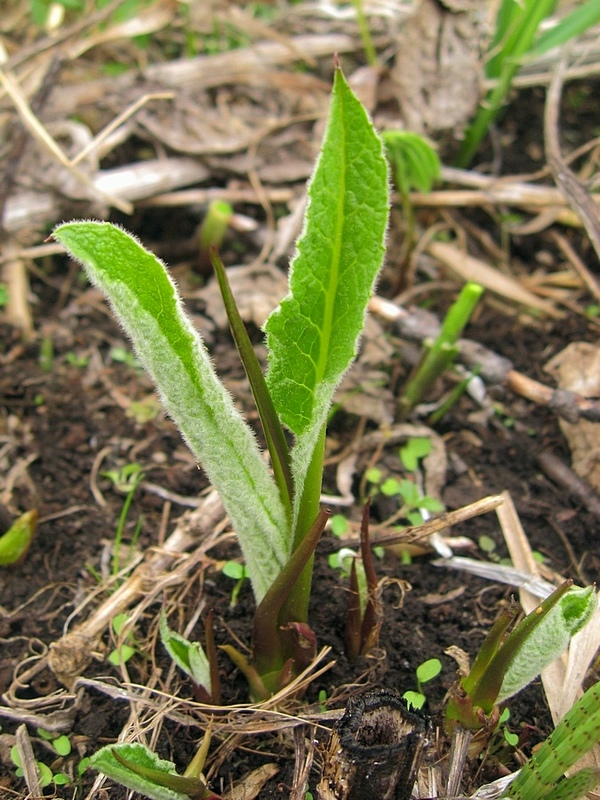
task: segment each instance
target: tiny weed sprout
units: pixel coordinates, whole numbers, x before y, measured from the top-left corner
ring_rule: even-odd
[[[380,494],[386,497],[398,497],[401,501],[401,505],[385,523],[387,526],[400,520],[406,520],[411,525],[421,525],[430,514],[439,512],[444,510],[443,505],[435,498],[422,493],[414,480],[387,475],[379,467],[371,467],[365,471],[365,480],[369,485],[369,496],[373,498]],[[408,441],[398,452],[403,465],[409,472],[416,472],[419,466],[420,459],[428,455],[431,449],[431,443],[429,439],[423,438],[416,438]]]
[[[509,746],[513,748],[517,746],[519,741],[518,735],[509,731],[506,725],[510,717],[510,709],[506,706],[502,711],[499,718],[498,723],[499,728],[502,732],[502,738]]]
[[[333,514],[330,520],[330,529],[334,536],[341,538],[345,536],[349,532],[350,528],[348,521],[342,514]]]
[[[226,648],[251,681],[254,695],[269,696],[301,668],[306,658],[307,617],[314,548],[329,516],[319,509],[326,425],[335,389],[355,357],[369,299],[383,259],[388,213],[388,172],[382,144],[363,107],[336,68],[330,112],[322,147],[309,187],[305,222],[289,272],[289,293],[266,321],[269,372],[263,376],[228,288],[226,273],[215,252],[211,252],[234,337],[247,371],[265,435],[271,461],[271,472],[251,430],[216,374],[203,341],[187,317],[174,284],[161,262],[124,231],[108,223],[73,222],[57,226],[52,236],[83,264],[91,281],[106,292],[115,313],[133,343],[136,354],[154,380],[164,404],[221,497],[239,540],[257,604],[254,625],[252,665],[231,647]],[[290,449],[283,426],[289,430],[294,440]]]
[[[433,658],[421,663],[416,669],[417,691],[407,690],[402,696],[405,701],[411,706],[416,709],[422,709],[425,704],[427,698],[423,690],[423,685],[438,676],[442,669],[442,665],[439,659]]]
[[[235,585],[231,593],[230,603],[230,607],[233,608],[237,605],[239,594],[245,580],[249,577],[246,568],[244,564],[234,561],[227,561],[220,570],[226,576],[236,581]]]
[[[125,663],[136,653],[136,649],[133,643],[133,636],[130,631],[115,649],[111,651],[108,657],[108,661],[115,666],[119,666]],[[126,613],[122,613],[116,615],[112,620],[112,627],[115,634],[119,639],[121,637],[123,629],[130,619]]]
[[[120,568],[120,550],[127,516],[137,488],[144,477],[140,465],[134,463],[125,465],[121,470],[112,470],[103,472],[102,476],[110,479],[117,491],[126,495],[118,523],[113,547],[112,574],[116,575]],[[135,529],[132,546],[141,530],[141,519]]]
[[[221,246],[233,215],[233,209],[229,203],[221,200],[214,200],[209,204],[207,212],[200,229],[199,236],[199,267],[201,272],[205,272],[211,265],[210,252],[211,248],[215,248],[220,249]]]
[[[399,451],[400,458],[405,469],[410,472],[414,472],[418,469],[420,460],[426,457],[431,451],[432,444],[430,439],[425,437],[415,437],[408,440],[406,444],[401,447]]]
[[[30,510],[21,515],[0,538],[0,566],[12,566],[20,563],[25,559],[34,535],[38,517],[37,510]]]
[[[506,636],[507,631],[517,612],[516,607],[503,611],[485,640],[467,676],[462,679],[451,695],[446,708],[447,726],[451,729],[457,724],[469,731],[490,731],[495,728],[499,715],[498,705],[518,692],[536,678],[545,667],[565,650],[572,636],[588,622],[597,605],[597,596],[593,587],[581,588],[571,586],[571,582],[566,581],[524,619]]]
[[[410,262],[416,242],[416,223],[414,210],[410,197],[410,192],[415,189],[424,193],[430,192],[435,181],[439,179],[441,172],[441,163],[433,146],[421,135],[408,131],[401,130],[383,131],[382,136],[394,183],[399,194],[405,226],[405,240],[403,246],[403,253],[400,259],[400,273],[394,289],[399,290],[406,287],[410,270]]]
[[[63,772],[55,772],[46,764],[43,761],[35,760],[35,768],[39,776],[40,784],[40,788],[45,788],[53,784],[56,786],[63,786],[70,783],[70,779],[68,775]],[[24,777],[24,771],[17,745],[10,749],[10,756],[15,768],[15,774],[19,777]],[[43,738],[47,740],[52,740],[52,735],[44,731],[38,730],[38,734]],[[68,752],[63,754],[67,756],[70,751],[70,743],[67,737],[63,736],[59,739],[66,739],[69,745]],[[62,742],[58,745],[60,749],[67,749]],[[63,755],[58,748],[57,755]]]

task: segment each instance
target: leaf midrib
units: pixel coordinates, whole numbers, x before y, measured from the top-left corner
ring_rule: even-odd
[[[329,285],[327,286],[325,308],[321,341],[327,345],[320,348],[318,367],[316,371],[315,389],[322,383],[326,373],[329,357],[337,290],[339,283],[342,235],[345,222],[344,210],[345,200],[347,160],[346,135],[346,128],[344,122],[344,101],[342,92],[339,92],[341,126],[341,130],[343,161],[341,169],[341,179],[338,187],[337,210],[336,218],[337,222],[335,233],[331,268],[329,272]]]

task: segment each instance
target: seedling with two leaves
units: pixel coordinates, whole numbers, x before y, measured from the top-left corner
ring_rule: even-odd
[[[336,387],[355,356],[369,298],[383,258],[388,211],[388,178],[383,146],[361,104],[352,93],[338,67],[335,76],[330,115],[319,159],[310,184],[305,224],[290,271],[289,293],[265,324],[269,354],[268,374],[264,377],[229,290],[226,273],[216,253],[212,253],[232,330],[253,390],[270,455],[271,472],[251,430],[216,375],[202,339],[190,323],[174,285],[163,265],[133,238],[112,224],[74,221],[57,227],[53,234],[84,266],[91,280],[105,291],[139,358],[153,378],[165,406],[222,498],[239,540],[257,604],[254,625],[252,664],[231,647],[227,650],[251,680],[255,697],[268,697],[302,668],[310,651],[311,632],[307,624],[313,550],[329,516],[318,507],[322,480],[326,423]],[[293,446],[289,447],[284,427],[294,436]]]
[[[416,709],[423,709],[427,699],[423,690],[424,684],[432,680],[438,676],[442,669],[442,665],[439,659],[435,658],[430,658],[420,664],[415,671],[417,683],[417,691],[411,690],[405,691],[402,696],[410,706]]]

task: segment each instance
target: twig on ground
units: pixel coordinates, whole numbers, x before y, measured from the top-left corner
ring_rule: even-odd
[[[584,480],[578,476],[565,464],[558,458],[548,451],[544,451],[537,456],[537,461],[542,470],[553,482],[566,489],[570,495],[580,501],[586,507],[589,512],[600,519],[600,495]]]
[[[494,384],[504,384],[515,393],[540,405],[547,406],[560,416],[570,422],[575,422],[581,418],[600,422],[600,401],[582,396],[573,392],[551,388],[515,370],[510,360],[493,352],[479,343],[468,339],[462,339],[458,342],[461,349],[457,359],[471,367],[480,366],[480,375],[486,382]],[[379,297],[373,297],[370,304],[370,310],[385,320],[393,322],[400,335],[407,339],[420,342],[427,338],[435,338],[440,328],[439,322],[433,314],[419,309],[407,310]]]
[[[126,609],[146,595],[148,586],[156,583],[158,577],[194,543],[201,539],[203,547],[196,550],[194,556],[198,556],[198,551],[213,543],[214,527],[224,518],[224,511],[218,494],[213,491],[206,498],[202,506],[192,512],[184,514],[161,550],[157,552],[149,551],[147,559],[137,567],[128,580],[113,594],[85,621],[50,646],[48,664],[59,680],[68,686],[79,676],[92,657],[92,645],[110,624],[115,615]],[[187,571],[182,569],[179,576],[183,578]]]
[[[590,293],[597,301],[600,301],[600,284],[592,273],[583,262],[576,252],[575,252],[566,238],[556,231],[551,231],[550,234],[579,277]]]

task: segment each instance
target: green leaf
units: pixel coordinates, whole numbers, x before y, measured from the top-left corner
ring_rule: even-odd
[[[543,669],[563,652],[568,647],[570,639],[590,620],[598,602],[593,586],[584,588],[576,587],[570,588],[540,621],[537,625],[533,626],[508,666],[496,702],[501,702],[509,698],[537,677]],[[512,644],[511,640],[519,635],[519,625],[502,647]]]
[[[281,420],[298,438],[290,456],[294,483],[294,546],[298,545],[316,517],[321,485],[325,426],[335,389],[356,354],[367,306],[384,254],[384,239],[388,216],[388,172],[382,144],[373,127],[364,108],[352,92],[338,68],[335,77],[329,119],[317,165],[309,186],[305,225],[290,268],[289,293],[265,324],[269,351],[268,387]],[[298,604],[298,617],[302,619],[304,600]]]
[[[198,642],[190,642],[184,636],[169,628],[164,611],[160,617],[159,629],[161,640],[174,662],[199,685],[203,687],[211,695],[211,683],[210,664],[202,645]]]
[[[136,651],[134,647],[124,644],[111,652],[108,657],[108,661],[115,666],[119,666],[125,663],[132,658]]]
[[[179,790],[161,784],[157,781],[186,780],[176,773],[175,766],[172,762],[161,759],[152,751],[140,743],[121,743],[121,744],[105,746],[90,757],[89,765],[130,789],[139,792],[152,800],[188,800],[190,793],[186,790]],[[138,770],[145,771],[141,774],[118,760],[115,753]],[[194,781],[197,786],[199,781]]]
[[[420,664],[417,668],[416,672],[417,680],[421,684],[433,679],[441,672],[442,666],[440,660],[436,658],[432,658]]]
[[[574,37],[582,34],[600,22],[600,6],[596,0],[588,0],[588,2],[579,5],[552,27],[538,37],[534,47],[528,54],[528,59],[534,59],[554,48],[559,47]]]
[[[426,437],[416,437],[409,440],[399,451],[400,457],[405,468],[411,472],[415,472],[418,466],[418,461],[428,455],[431,451],[432,444],[430,439]]]
[[[332,533],[337,537],[341,537],[348,533],[350,527],[347,518],[340,514],[336,514],[331,517],[330,525]]]
[[[246,577],[246,573],[245,566],[239,562],[231,561],[227,561],[223,566],[221,570],[224,575],[235,580],[240,580]]]
[[[53,235],[82,263],[90,279],[108,295],[114,311],[128,334],[140,359],[158,387],[164,405],[176,423],[220,495],[238,536],[256,597],[260,601],[289,557],[291,549],[289,522],[276,485],[257,445],[253,433],[234,406],[232,399],[216,375],[203,342],[186,315],[175,286],[161,262],[124,231],[108,223],[88,222],[72,222],[57,227]]]
[[[305,229],[297,245],[297,250],[290,269],[290,293],[268,319],[265,326],[270,351],[267,384],[282,420],[296,435],[305,434],[325,421],[334,390],[356,354],[358,339],[363,328],[366,307],[384,256],[384,238],[388,215],[388,174],[381,141],[375,132],[364,108],[352,93],[338,68],[335,78],[329,120],[319,159],[309,187]]]
[[[51,769],[47,765],[42,762],[36,761],[36,765],[39,772],[40,778],[40,784],[42,788],[49,786],[53,781],[53,774]]]
[[[61,735],[53,740],[52,744],[57,753],[63,757],[69,755],[71,751],[71,743],[67,735]]]
[[[421,709],[424,705],[426,701],[426,696],[422,693],[411,690],[407,690],[402,696],[405,701],[414,709]]]

